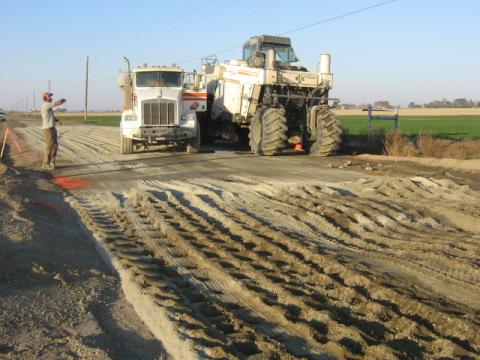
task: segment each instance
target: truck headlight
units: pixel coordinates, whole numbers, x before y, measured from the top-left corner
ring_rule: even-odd
[[[125,121],[135,121],[137,120],[136,115],[126,115],[124,118]]]
[[[181,118],[181,123],[187,123],[185,122],[195,121],[195,114],[193,113],[189,113],[185,115],[182,115]]]

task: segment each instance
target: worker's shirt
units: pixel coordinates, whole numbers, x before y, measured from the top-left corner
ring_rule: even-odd
[[[41,107],[42,123],[42,129],[52,128],[55,127],[55,119],[53,110],[53,106],[52,102],[44,101]]]

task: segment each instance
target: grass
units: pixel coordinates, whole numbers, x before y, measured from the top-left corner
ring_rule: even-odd
[[[410,136],[422,134],[430,134],[436,137],[449,139],[480,138],[480,116],[474,115],[466,115],[464,116],[400,116],[400,124],[399,129],[401,133]],[[72,122],[80,124],[87,124],[119,127],[120,116],[116,115],[89,116],[86,122],[83,120],[83,116],[61,116],[60,114],[59,119],[66,123]],[[348,130],[350,136],[366,135],[368,125],[366,116],[351,115],[341,117],[342,126]],[[374,129],[382,128],[387,132],[393,129],[393,121],[374,120]]]
[[[399,121],[399,131],[403,134],[410,136],[422,134],[430,134],[436,137],[458,140],[468,138],[480,138],[480,116],[472,115],[464,116],[400,116]],[[360,135],[366,135],[368,129],[367,116],[341,116],[341,125],[348,130],[349,135],[357,136]],[[374,129],[382,128],[387,132],[393,129],[393,121],[374,120]]]
[[[110,126],[119,127],[120,121],[120,116],[116,115],[91,116],[87,117],[86,123],[83,116],[58,116],[57,114],[58,119],[66,124],[70,123],[81,124],[86,124],[106,126]]]
[[[367,116],[350,115],[341,117],[341,123],[345,133],[343,144],[343,152],[354,154],[360,152],[383,154],[391,156],[411,156],[445,158],[466,159],[480,159],[480,116],[476,115],[450,116],[399,116],[399,130],[394,132],[393,121],[374,120],[373,136],[368,140],[367,136],[368,128]]]

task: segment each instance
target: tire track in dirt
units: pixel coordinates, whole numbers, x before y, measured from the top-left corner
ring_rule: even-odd
[[[204,205],[199,205],[197,198],[195,205],[205,211],[202,215],[204,217],[209,217],[214,224],[218,219],[222,219],[221,222],[229,225],[224,225],[227,229],[232,229],[236,228],[232,222],[236,215],[239,217],[240,212],[234,210],[227,213],[222,217],[222,213],[217,211],[217,212],[212,214],[212,207],[225,210],[225,206],[220,205],[219,203],[213,204],[213,199],[218,198],[217,200],[221,200],[216,193],[211,194],[209,198]],[[462,342],[461,339],[456,339],[457,331],[449,331],[452,329],[444,328],[446,332],[451,334],[452,341],[457,344]],[[442,318],[442,314],[437,314],[439,322],[445,323],[446,318]],[[280,242],[291,244],[284,238],[279,237],[279,244]],[[414,319],[417,313],[412,314],[407,314],[407,318],[409,316]],[[425,312],[430,316],[427,316],[431,318],[431,309],[427,309],[430,311]],[[419,323],[428,323],[428,321],[424,322],[420,317]],[[317,259],[321,262],[316,263],[321,263],[323,259]],[[252,222],[252,219],[246,221]],[[283,243],[280,247],[284,247]],[[299,249],[299,253],[303,250]],[[307,265],[312,266],[312,263]],[[370,289],[373,286],[369,285]],[[194,195],[190,195],[191,198]],[[415,301],[410,301],[411,303]],[[258,224],[254,226],[258,226]],[[439,334],[437,335],[443,336]],[[272,241],[272,239],[269,240]]]
[[[325,196],[318,189],[303,187],[299,189],[289,189],[280,194],[280,198],[273,196],[268,196],[268,201],[278,204],[272,211],[276,211],[291,204],[290,209],[301,207],[306,211],[315,214],[320,217],[328,217],[327,221],[347,235],[348,243],[356,243],[358,249],[371,249],[378,252],[396,253],[422,265],[429,266],[436,271],[442,272],[447,276],[452,276],[458,280],[466,281],[473,285],[477,285],[480,278],[478,265],[480,237],[470,233],[471,242],[465,239],[465,232],[456,230],[438,220],[407,207],[396,204],[394,208],[396,213],[391,212],[381,201],[371,199],[359,201],[358,197],[338,194]],[[261,205],[266,203],[257,198],[247,199]],[[455,277],[453,273],[458,271],[460,267],[462,271],[460,277]],[[419,222],[415,220],[423,217],[431,220]],[[387,220],[384,214],[390,211]],[[314,234],[321,229],[314,228]],[[416,252],[422,253],[419,257]],[[412,237],[417,240],[413,242]]]
[[[219,279],[211,281],[212,273],[200,270],[200,266],[205,267],[205,258],[195,258],[195,251],[184,241],[183,246],[179,244],[180,237],[175,237],[169,241],[153,229],[147,232],[146,237],[141,237],[140,232],[133,230],[121,213],[116,213],[112,216],[93,208],[86,200],[76,200],[82,207],[88,209],[93,216],[82,213],[89,225],[98,231],[100,226],[108,238],[113,235],[112,248],[116,255],[123,259],[139,273],[140,280],[153,287],[156,294],[166,287],[174,292],[165,297],[168,303],[159,303],[163,307],[167,304],[171,307],[174,300],[175,312],[172,318],[176,315],[180,323],[185,323],[185,334],[192,340],[199,355],[205,352],[211,357],[216,358],[225,356],[239,358],[260,353],[266,356],[277,356],[283,358],[283,354],[289,353],[280,343],[274,340],[277,337],[288,344],[294,354],[311,358],[331,358],[321,352],[313,352],[304,346],[301,338],[293,339],[282,331],[275,329],[275,325],[259,318],[249,310],[246,304],[238,303],[238,296],[222,296],[225,283],[223,271],[218,274]],[[127,236],[120,236],[121,232],[112,228],[111,218],[129,230]],[[145,260],[146,254],[154,256],[162,265],[146,266],[152,262]],[[133,247],[134,241],[127,240],[135,238],[138,243],[140,237],[147,240],[141,247]],[[139,220],[144,224],[134,228],[151,227],[149,221]],[[258,329],[263,329],[270,337],[265,337]],[[141,218],[146,216],[141,212],[137,212]],[[255,324],[255,328],[248,326],[249,322]],[[215,273],[215,268],[208,268]],[[135,225],[140,225],[137,220]],[[167,229],[169,234],[172,229]],[[178,235],[183,233],[178,230]]]
[[[274,210],[277,214],[290,204],[289,213],[283,216],[294,215],[304,224],[320,224],[320,226],[310,225],[312,231],[306,231],[313,236],[319,232],[336,243],[356,251],[370,251],[381,257],[390,256],[396,259],[399,264],[405,264],[410,268],[412,263],[434,273],[440,273],[451,280],[461,282],[477,289],[480,277],[478,258],[480,254],[478,244],[474,243],[470,245],[465,240],[465,233],[457,231],[441,223],[435,219],[430,219],[425,225],[411,220],[421,218],[422,214],[396,205],[395,209],[398,213],[389,215],[388,221],[382,220],[370,228],[361,223],[367,222],[372,223],[377,218],[381,218],[387,209],[383,204],[379,211],[370,209],[365,201],[356,206],[357,198],[348,196],[342,196],[337,192],[338,197],[326,196],[318,197],[318,192],[301,189],[289,189],[274,196],[262,195],[267,198],[267,204],[276,203]],[[254,196],[250,194],[245,203],[251,202],[256,204],[255,212],[258,213],[265,202],[258,196]],[[295,214],[300,209],[307,213],[303,216]],[[422,241],[412,241],[410,237],[417,237]],[[462,246],[456,246],[455,243],[462,243]],[[474,239],[479,237],[475,235],[470,236]],[[399,227],[403,229],[399,232]]]
[[[339,210],[339,206],[334,207],[324,204],[309,202],[301,198],[296,198],[290,193],[280,198],[284,202],[313,213],[315,217],[324,218],[316,221],[326,226],[327,222],[337,229],[336,234],[332,231],[331,236],[336,236],[343,246],[359,251],[372,253],[376,256],[395,258],[396,262],[410,268],[418,266],[418,271],[431,271],[432,275],[441,274],[449,279],[477,289],[479,289],[480,271],[470,266],[471,262],[464,261],[456,255],[454,264],[444,256],[454,256],[453,252],[449,251],[448,255],[444,253],[434,254],[428,252],[438,249],[427,249],[421,244],[422,252],[418,254],[419,249],[412,245],[408,246],[409,241],[405,240],[400,246],[391,233],[383,234],[369,230],[362,226],[357,226],[355,219],[347,216]],[[465,235],[456,236],[449,232],[449,241],[456,240],[461,241]],[[462,270],[461,276],[455,276],[459,268]],[[448,267],[446,262],[451,263]],[[439,266],[433,267],[436,263]],[[443,259],[447,260],[442,263]]]
[[[149,199],[155,202],[155,208],[161,207],[175,223],[181,224],[189,235],[197,234],[197,247],[196,251],[202,253],[207,261],[218,263],[222,271],[231,275],[230,280],[244,282],[245,288],[236,296],[245,297],[248,291],[253,292],[247,303],[255,303],[256,312],[261,312],[265,318],[274,319],[291,332],[301,336],[306,339],[312,338],[319,339],[322,344],[328,342],[320,332],[319,319],[326,317],[291,294],[299,294],[303,293],[301,288],[305,285],[298,274],[292,275],[292,273],[280,275],[281,271],[277,264],[262,260],[270,252],[263,250],[250,251],[248,246],[242,246],[239,241],[231,236],[227,236],[182,205],[170,194],[169,199],[164,203]],[[354,338],[356,334],[344,327],[342,332]],[[297,312],[303,307],[306,319]],[[286,288],[276,283],[289,284]],[[343,325],[337,324],[337,330]],[[258,304],[258,297],[263,303]],[[323,348],[329,348],[328,344]]]
[[[75,193],[75,207],[86,225],[107,244],[108,250],[120,260],[166,315],[169,329],[174,329],[185,346],[201,358],[306,358],[311,359],[335,357],[342,358],[407,358],[476,357],[480,355],[480,326],[477,313],[467,305],[453,302],[432,292],[384,272],[378,264],[387,264],[408,274],[421,275],[432,284],[447,284],[451,288],[462,286],[473,294],[479,294],[478,234],[465,231],[436,214],[434,209],[425,209],[422,201],[436,201],[436,207],[446,203],[461,209],[460,201],[474,208],[476,193],[446,184],[430,185],[427,179],[404,184],[398,179],[373,184],[381,190],[371,190],[372,183],[361,182],[282,187],[275,185],[259,185],[248,179],[210,179],[162,182],[145,179],[129,192]]]

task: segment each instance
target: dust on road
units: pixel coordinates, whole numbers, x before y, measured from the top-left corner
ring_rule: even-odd
[[[480,218],[479,193],[467,186],[430,176],[374,176],[358,170],[326,168],[325,164],[342,160],[295,156],[262,158],[228,152],[193,155],[163,153],[117,156],[117,129],[81,126],[60,128],[60,169],[54,173],[56,177],[84,179],[87,185],[68,189],[65,195],[85,226],[85,233],[97,242],[106,259],[118,269],[127,298],[173,358],[381,358],[476,358],[480,352],[479,310],[480,306],[480,232],[476,224]],[[33,149],[41,143],[40,132],[31,126],[15,130],[19,137]],[[16,155],[17,162],[35,166],[37,160],[25,153]]]

